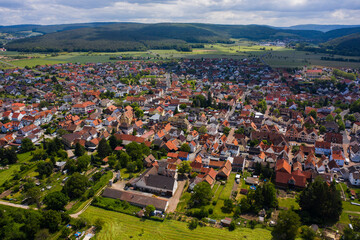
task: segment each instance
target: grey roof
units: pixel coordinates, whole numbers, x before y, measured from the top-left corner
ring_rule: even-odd
[[[164,189],[168,190],[172,190],[174,186],[175,180],[173,177],[164,176],[160,175],[150,175],[146,177],[145,178],[145,182],[147,186]]]

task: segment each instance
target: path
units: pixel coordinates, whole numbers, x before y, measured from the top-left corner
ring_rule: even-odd
[[[339,184],[341,188],[341,191],[343,196],[342,196],[344,201],[346,201],[346,196],[343,189],[342,184]]]
[[[7,206],[19,208],[26,209],[32,209],[37,210],[37,208],[32,208],[26,205],[16,204],[4,201],[0,201],[1,206],[2,205],[6,205]]]
[[[98,191],[92,198],[88,200],[88,202],[81,210],[76,213],[72,214],[70,214],[70,217],[74,218],[78,218],[82,213],[86,211],[86,210],[91,204],[94,198],[95,197],[99,196],[103,190],[108,186],[106,185]],[[116,176],[115,177],[113,172],[113,176],[112,180],[114,180],[114,179]]]

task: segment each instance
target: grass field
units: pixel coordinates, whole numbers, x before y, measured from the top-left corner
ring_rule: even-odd
[[[8,169],[2,170],[0,172],[0,186],[7,180],[11,179],[11,175],[12,177],[15,173],[20,171],[20,168],[21,164],[28,162],[31,160],[31,152],[27,152],[27,153],[18,154],[18,162],[15,164],[10,165]]]
[[[252,230],[248,228],[239,228],[231,232],[226,229],[220,229],[209,227],[199,227],[194,230],[189,230],[187,224],[188,223],[170,220],[166,220],[162,223],[157,221],[147,220],[144,221],[136,217],[120,213],[105,210],[91,206],[84,212],[81,216],[93,223],[98,218],[105,220],[105,224],[102,230],[94,238],[98,240],[107,239],[150,239],[154,240],[159,239],[200,239],[208,240],[213,239],[213,240],[224,239],[245,239],[254,240],[271,239],[271,234],[269,230],[260,228],[256,228]]]
[[[149,57],[153,60],[179,58],[227,58],[238,59],[261,56],[263,61],[273,67],[287,67],[318,66],[341,67],[345,66],[355,68],[360,67],[360,63],[332,61],[325,61],[320,58],[325,56],[329,57],[329,55],[325,54],[297,51],[293,49],[272,46],[268,47],[257,45],[253,42],[236,40],[236,44],[205,44],[203,48],[195,49],[191,52],[181,52],[174,50],[151,50],[144,52],[126,52],[104,53],[96,53],[64,52],[57,55],[34,53],[1,52],[0,57],[6,57],[9,59],[1,59],[20,67],[50,64],[65,63],[69,62],[73,63],[104,62],[114,62],[119,60],[109,60],[111,56]],[[30,57],[27,59],[11,60],[12,57]],[[346,58],[352,58],[359,59],[359,57],[343,57]],[[342,57],[337,55],[331,57]],[[9,66],[2,65],[4,68]]]

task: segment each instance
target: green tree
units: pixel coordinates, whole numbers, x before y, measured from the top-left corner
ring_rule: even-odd
[[[35,146],[32,141],[28,138],[24,138],[21,142],[21,152],[23,152],[23,153],[31,151],[35,149]]]
[[[113,150],[118,146],[118,142],[115,136],[113,135],[111,135],[109,139],[109,144],[112,150]]]
[[[180,105],[180,109],[184,109],[188,106],[184,103]]]
[[[112,151],[110,146],[107,142],[105,138],[102,138],[99,143],[97,151],[99,157],[103,159],[104,158],[110,155]]]
[[[98,217],[95,221],[95,224],[94,225],[96,229],[96,232],[100,232],[102,230],[103,226],[105,223],[105,221],[103,219],[99,218]]]
[[[116,155],[117,158],[122,168],[128,167],[127,166],[127,165],[131,160],[131,158],[126,152],[122,151],[118,151]]]
[[[80,143],[76,143],[75,148],[75,153],[74,151],[75,156],[79,157],[84,155],[85,153],[85,149]]]
[[[146,217],[150,217],[151,213],[155,211],[156,210],[154,206],[152,205],[147,205],[145,209],[145,212],[144,213]]]
[[[207,129],[206,126],[201,126],[198,130],[199,133],[203,134],[207,133]]]
[[[178,166],[178,172],[181,174],[190,173],[192,168],[191,167],[189,161],[182,161]]]
[[[324,134],[326,131],[326,127],[322,125],[319,127],[320,134]]]
[[[311,228],[307,226],[303,226],[302,228],[301,226],[301,238],[305,240],[314,240],[316,236],[316,235],[315,231]]]
[[[59,228],[59,224],[60,225],[62,220],[61,217],[61,213],[57,211],[53,210],[47,210],[42,213],[43,217],[43,226],[49,229],[51,233],[52,232],[56,232]]]
[[[327,115],[325,120],[328,122],[330,122],[334,121],[334,117],[330,114]]]
[[[305,222],[328,223],[337,222],[342,211],[342,203],[340,193],[336,188],[334,182],[329,185],[321,178],[319,176],[315,181],[311,183],[301,192],[298,200],[301,210]]]
[[[37,172],[39,173],[39,177],[42,178],[45,176],[48,177],[52,174],[53,168],[53,164],[49,162],[42,161],[37,164]]]
[[[224,127],[223,132],[227,137],[230,132],[231,130],[231,128],[227,127]]]
[[[42,229],[35,234],[35,238],[33,239],[38,240],[48,240],[50,238],[50,234],[48,229]]]
[[[59,191],[55,191],[57,192],[52,192],[46,195],[44,199],[44,203],[46,204],[47,208],[47,209],[56,210],[64,210],[65,205],[68,203],[69,199],[65,194]]]
[[[87,177],[82,175],[79,173],[74,173],[66,182],[63,188],[63,192],[67,194],[67,195],[70,199],[74,199],[79,197],[83,194],[84,194],[86,190],[89,185],[89,182]]]
[[[196,229],[198,225],[198,219],[194,218],[189,222],[188,227],[191,231],[192,230]]]
[[[233,211],[234,207],[233,201],[230,199],[225,199],[224,202],[224,206],[222,207],[222,211],[225,213],[231,213]]]
[[[182,146],[180,147],[180,151],[186,152],[190,152],[190,150],[191,150],[189,145],[186,143],[182,144]]]
[[[311,110],[309,113],[309,116],[313,117],[316,121],[317,118],[317,112],[315,110]]]
[[[191,204],[193,204],[195,206],[202,206],[207,205],[209,204],[211,200],[213,195],[212,196],[211,185],[206,182],[199,182],[194,188],[194,190],[191,196]]]
[[[289,211],[281,211],[278,217],[277,223],[272,232],[272,235],[274,239],[281,240],[293,240],[296,238],[300,224],[301,226],[300,218],[296,213],[291,210],[287,210]]]
[[[40,201],[41,193],[39,188],[38,187],[34,187],[27,190],[27,193],[26,191],[25,195],[28,200],[28,203],[31,204],[36,204],[39,209],[40,207]]]
[[[77,170],[78,172],[82,172],[86,170],[87,170],[89,164],[91,159],[89,155],[88,156],[87,154],[82,156],[77,159],[77,164],[76,162]]]

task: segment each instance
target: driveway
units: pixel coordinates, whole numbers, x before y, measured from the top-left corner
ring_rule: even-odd
[[[186,181],[187,180],[181,180],[183,181],[178,181],[178,187],[174,195],[169,199],[168,203],[168,207],[166,211],[167,213],[175,211],[180,200],[181,196],[183,192]]]

